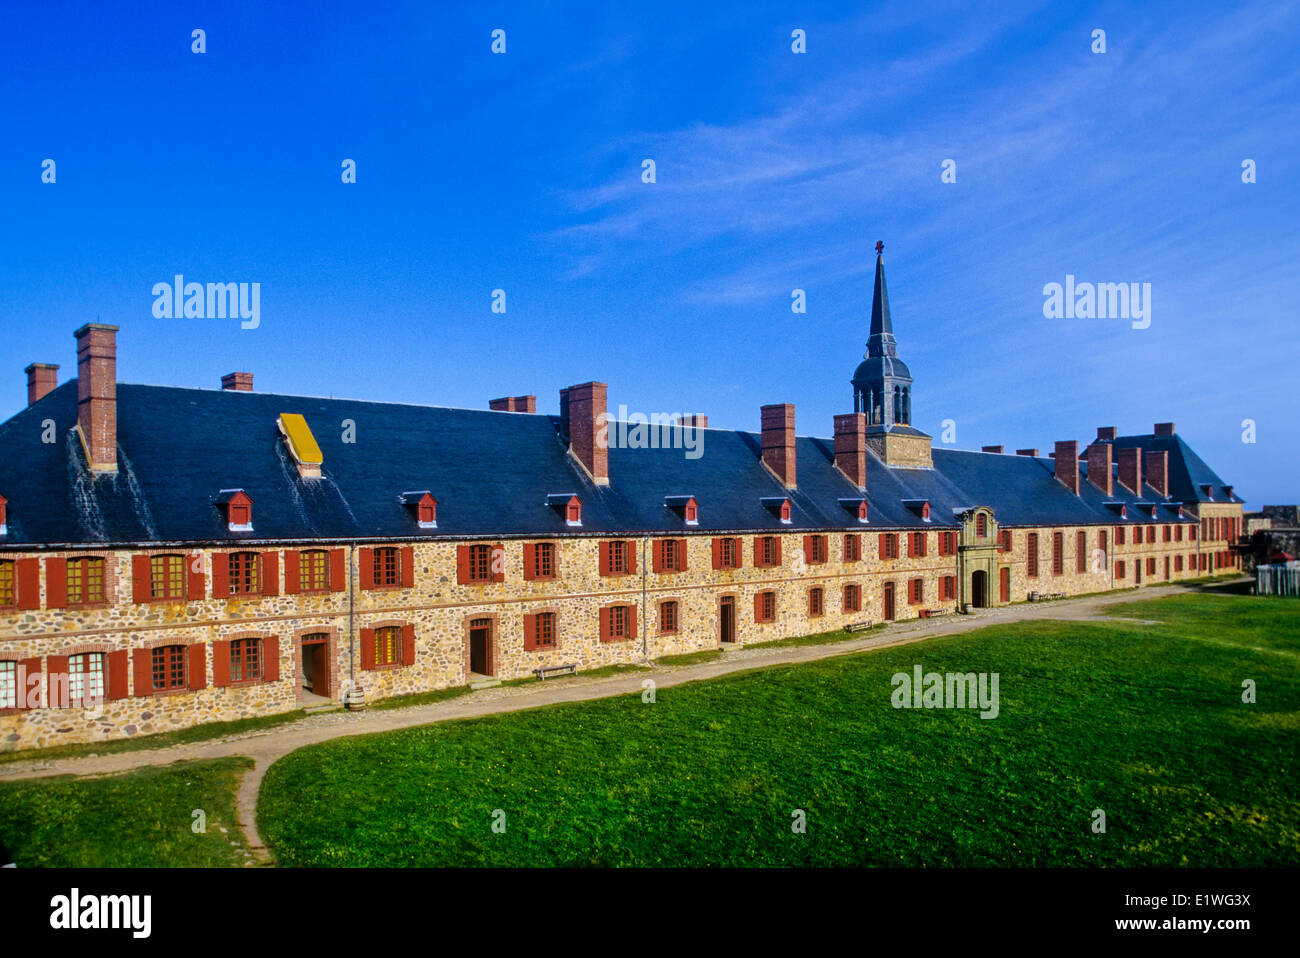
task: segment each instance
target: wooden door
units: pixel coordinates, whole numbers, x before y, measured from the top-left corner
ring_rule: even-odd
[[[726,596],[721,599],[720,606],[720,638],[723,643],[735,643],[735,602],[733,596]]]
[[[1004,603],[1010,602],[1010,568],[1004,566],[1000,571],[999,577],[1000,579],[1000,601]]]
[[[482,675],[490,674],[488,658],[489,628],[485,627],[475,627],[470,630],[470,671]]]
[[[884,584],[883,603],[884,611],[883,615],[885,620],[893,620],[895,617],[895,588],[894,583],[890,582]]]

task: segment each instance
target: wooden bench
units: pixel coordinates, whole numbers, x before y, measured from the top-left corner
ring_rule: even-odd
[[[539,680],[544,680],[548,675],[555,674],[567,674],[571,675],[576,674],[577,666],[575,662],[566,664],[543,667],[532,670]]]
[[[844,627],[844,631],[850,633],[865,631],[873,627],[871,621],[863,621],[848,624]]]
[[[952,609],[922,609],[918,615],[922,618],[933,618],[948,615],[952,613]]]

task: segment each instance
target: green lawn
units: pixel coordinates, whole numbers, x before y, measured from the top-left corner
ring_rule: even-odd
[[[235,794],[241,774],[253,761],[242,757],[148,768],[117,776],[80,780],[66,778],[24,780],[0,784],[0,838],[20,867],[212,867],[240,865],[246,861],[245,846],[237,824]],[[205,814],[204,833],[194,832],[196,808]]]
[[[635,695],[333,742],[295,752],[269,769],[258,808],[261,831],[283,865],[986,865],[1300,865],[1300,809],[1295,786],[1300,740],[1300,600],[1195,594],[1131,603],[1110,624],[1022,623],[818,662],[658,690],[654,705]],[[1001,714],[983,721],[974,710],[897,710],[891,707],[891,676],[918,663],[927,671],[998,672]],[[1240,701],[1245,679],[1257,683],[1257,704]],[[806,835],[790,829],[795,808],[807,813]],[[1094,835],[1092,810],[1104,809],[1108,830]],[[504,812],[505,832],[493,832],[494,810]]]

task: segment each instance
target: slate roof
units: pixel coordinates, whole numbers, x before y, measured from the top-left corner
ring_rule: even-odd
[[[988,504],[1004,526],[1121,523],[1102,493],[1083,479],[1078,497],[1054,479],[1052,460],[934,448],[934,469],[889,468],[868,454],[868,524],[848,509],[864,497],[834,466],[830,438],[800,437],[796,440],[798,489],[787,490],[761,462],[759,433],[704,428],[701,457],[688,458],[680,426],[667,429],[667,448],[609,449],[609,486],[596,486],[567,453],[554,416],[230,391],[119,384],[117,390],[119,473],[91,476],[75,433],[77,385],[72,379],[0,426],[0,492],[8,501],[8,533],[0,538],[0,548],[29,545],[497,537],[728,531],[738,532],[952,528],[961,510]],[[1169,449],[1174,499],[1205,502],[1196,483],[1210,482],[1217,501],[1224,501],[1223,483],[1178,436],[1118,438],[1115,443]],[[304,415],[325,455],[321,479],[302,479],[275,426],[281,412]],[[253,532],[231,533],[216,502],[222,490],[243,489],[253,501]],[[422,530],[403,501],[404,492],[428,489],[438,501],[437,529]],[[583,503],[581,528],[567,526],[562,511],[547,506],[548,495],[576,493]],[[693,495],[699,503],[698,525],[687,526],[668,498]],[[785,524],[759,500],[789,496],[792,520]],[[1158,500],[1149,486],[1137,497],[1117,485],[1112,501]],[[931,520],[927,522],[903,500],[929,500]],[[45,419],[56,425],[57,442],[41,442]],[[344,443],[345,420],[354,423],[355,443]],[[1154,521],[1129,508],[1129,521]],[[1158,522],[1177,521],[1164,508]]]

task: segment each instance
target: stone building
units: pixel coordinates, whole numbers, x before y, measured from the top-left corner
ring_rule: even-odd
[[[309,703],[380,698],[456,686],[484,677],[513,678],[570,662],[582,670],[892,620],[1159,583],[1238,568],[1230,547],[1241,529],[1242,502],[1167,423],[1130,437],[1104,426],[1084,449],[1074,440],[1056,442],[1052,453],[938,450],[911,422],[913,378],[898,355],[879,256],[867,354],[852,380],[854,411],[834,417],[829,436],[797,433],[791,404],[762,406],[759,432],[710,428],[703,414],[666,425],[608,421],[606,384],[591,381],[561,390],[559,416],[538,414],[533,396],[509,397],[475,410],[257,393],[250,373],[232,373],[211,391],[117,383],[115,327],[92,323],[77,330],[78,377],[59,386],[52,364],[28,365],[29,405],[0,426],[0,749],[98,741],[291,710]]]

